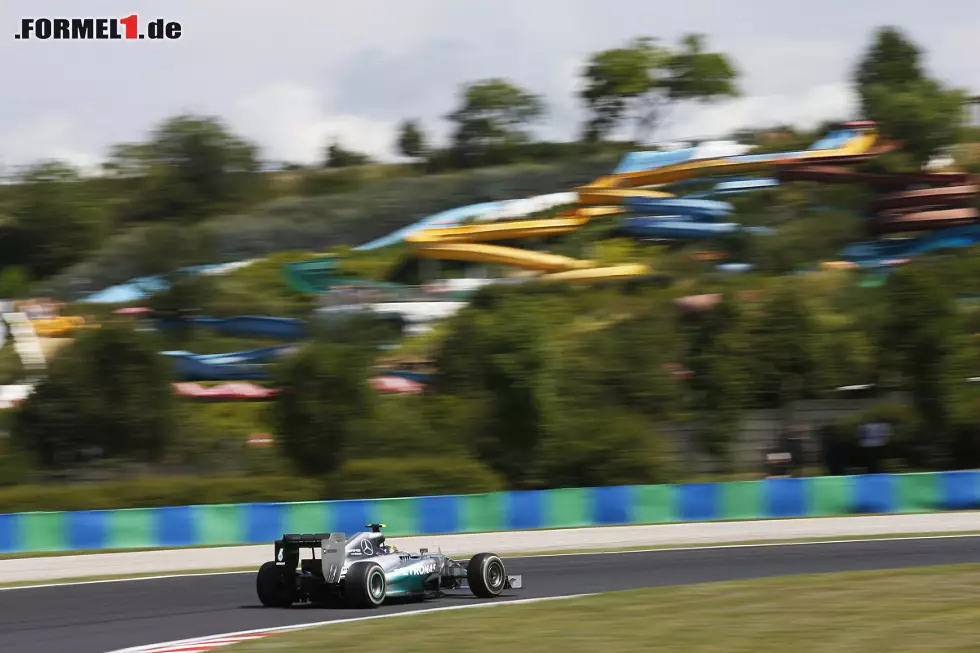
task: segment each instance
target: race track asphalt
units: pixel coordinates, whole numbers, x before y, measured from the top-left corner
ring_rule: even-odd
[[[22,653],[100,653],[138,645],[238,631],[476,602],[480,600],[462,592],[453,598],[384,607],[374,611],[337,610],[303,606],[285,610],[260,608],[255,594],[253,573],[246,573],[20,589],[0,591],[0,650]],[[501,600],[540,597],[801,574],[884,569],[980,562],[980,537],[944,537],[793,545],[732,547],[607,554],[505,558],[509,573],[524,574],[525,589],[511,591]]]

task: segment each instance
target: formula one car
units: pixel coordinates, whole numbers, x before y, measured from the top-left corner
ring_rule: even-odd
[[[417,554],[399,551],[393,546],[385,545],[384,524],[369,524],[370,532],[360,532],[348,538],[342,533],[318,534],[287,534],[275,542],[275,559],[263,564],[258,571],[256,583],[258,597],[264,606],[285,608],[295,603],[338,604],[354,608],[376,608],[390,598],[434,598],[442,596],[445,590],[467,589],[479,598],[496,598],[506,589],[521,589],[522,575],[507,575],[503,561],[493,553],[481,553],[466,561],[458,561],[440,553],[430,553],[424,548]],[[311,548],[312,559],[300,559],[300,550]],[[315,557],[318,548],[321,553],[320,558]]]

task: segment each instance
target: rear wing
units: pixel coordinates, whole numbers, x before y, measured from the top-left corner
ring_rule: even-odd
[[[345,546],[346,538],[344,533],[325,533],[323,534],[284,534],[283,538],[275,541],[275,561],[277,566],[283,566],[294,571],[299,566],[300,550],[304,548],[311,548],[315,559],[317,549],[319,549],[322,568],[325,579],[329,582],[338,582],[346,556]]]

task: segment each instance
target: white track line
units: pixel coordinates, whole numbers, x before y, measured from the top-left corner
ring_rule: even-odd
[[[187,647],[221,639],[234,638],[251,635],[269,635],[309,628],[388,618],[411,616],[445,611],[497,607],[509,605],[533,603],[578,598],[596,595],[594,594],[576,594],[559,596],[512,600],[440,607],[418,610],[344,619],[297,624],[288,626],[226,633],[202,637],[134,647],[116,650],[108,653],[150,653],[159,649],[170,649],[180,647]]]
[[[527,559],[561,557],[609,555],[634,554],[638,553],[677,552],[713,549],[736,549],[805,546],[862,543],[969,538],[979,538],[980,533],[973,533],[900,537],[900,536],[790,542],[768,542],[733,544],[706,544],[698,546],[672,547],[668,546],[607,551],[600,550],[563,553],[547,553],[519,555],[500,554],[503,559]],[[253,574],[256,570],[238,570],[195,573],[179,573],[164,575],[113,578],[87,581],[71,581],[19,586],[0,587],[0,591],[10,591],[70,586],[183,578],[198,576],[215,576],[241,574]]]

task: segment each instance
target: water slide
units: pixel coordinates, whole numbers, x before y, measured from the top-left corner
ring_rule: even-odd
[[[788,181],[812,181],[822,183],[857,183],[869,186],[880,193],[871,203],[869,209],[871,230],[879,235],[913,232],[931,232],[923,237],[854,244],[845,249],[845,258],[866,265],[880,265],[889,260],[904,259],[912,255],[934,250],[975,244],[980,234],[980,211],[973,205],[980,192],[980,179],[961,173],[872,174],[857,172],[842,166],[803,166],[788,167],[778,172],[781,180]]]
[[[285,345],[230,353],[201,355],[186,351],[164,351],[159,353],[172,359],[176,375],[185,381],[211,381],[250,380],[265,379],[269,377],[267,365],[282,356],[296,350],[294,345]]]
[[[805,162],[823,163],[867,159],[879,139],[873,124],[859,123],[831,133],[805,151],[757,155],[746,154],[694,160],[694,151],[636,153],[622,162],[616,172],[577,189],[577,206],[553,219],[498,222],[491,225],[471,225],[414,229],[403,238],[420,258],[466,261],[506,265],[539,272],[542,280],[589,282],[593,280],[646,275],[651,271],[645,264],[599,267],[593,262],[486,243],[496,241],[558,235],[577,230],[595,218],[627,212],[646,214],[627,223],[634,235],[654,234],[658,237],[688,238],[727,233],[739,227],[735,224],[713,222],[730,214],[732,208],[726,203],[707,199],[683,197],[651,188],[689,180],[767,171]],[[774,180],[749,180],[748,187],[770,187]],[[741,190],[737,185],[728,189]]]

